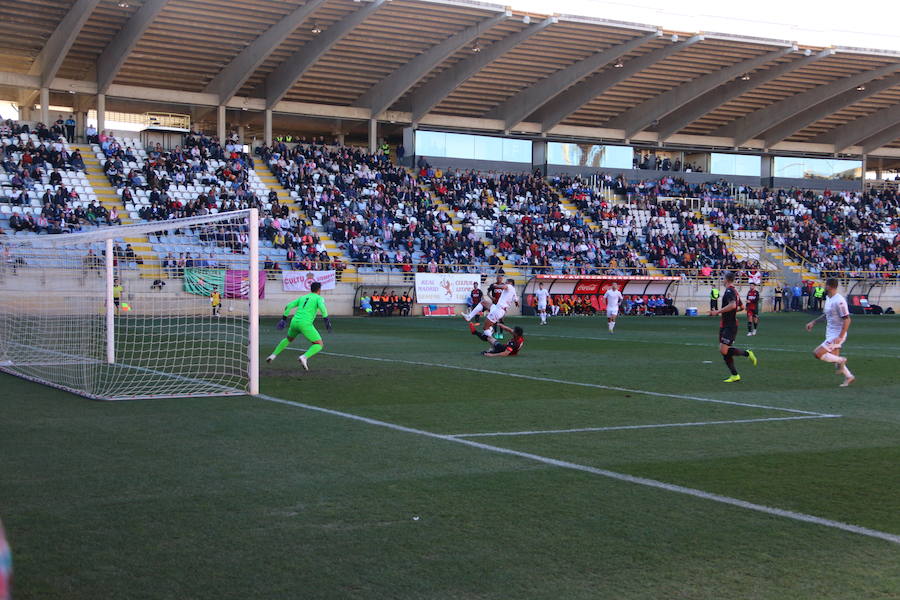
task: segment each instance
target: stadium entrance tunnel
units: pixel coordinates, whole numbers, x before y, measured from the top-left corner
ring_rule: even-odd
[[[534,292],[540,283],[544,283],[544,288],[549,292],[553,303],[558,306],[568,306],[575,307],[595,313],[607,310],[603,294],[616,282],[624,298],[635,302],[639,299],[642,306],[647,308],[649,299],[660,298],[664,300],[669,299],[669,289],[681,278],[672,276],[649,276],[573,275],[549,275],[544,274],[535,276],[526,283],[522,293],[522,315],[536,315]],[[669,300],[668,305],[673,311],[667,314],[678,314]]]

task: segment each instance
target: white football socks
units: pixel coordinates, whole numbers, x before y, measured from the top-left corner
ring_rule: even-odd
[[[483,304],[479,303],[470,312],[467,316],[467,320],[470,320],[482,312],[484,308]]]

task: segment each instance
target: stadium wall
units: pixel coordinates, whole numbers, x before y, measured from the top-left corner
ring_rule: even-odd
[[[769,187],[785,189],[794,187],[808,189],[842,191],[861,191],[864,186],[864,180],[822,179],[790,178],[773,178],[762,180],[762,184]]]
[[[25,270],[14,276],[7,272],[0,280],[0,285],[9,290],[14,290],[18,297],[35,298],[34,307],[44,306],[39,300],[49,294],[86,295],[97,293],[95,285],[89,287],[87,280],[82,281],[80,275],[65,270],[47,269],[37,273]],[[331,314],[338,316],[353,316],[356,300],[356,293],[359,286],[377,286],[389,289],[411,286],[411,282],[406,282],[396,274],[372,274],[359,276],[359,281],[339,282],[334,289],[323,292]],[[183,293],[180,279],[168,279],[166,287],[161,291],[151,289],[152,280],[140,276],[139,271],[126,271],[119,274],[124,290],[122,298],[132,306],[135,315],[146,314],[150,304],[141,302],[154,296],[187,297],[197,300],[203,297]],[[702,315],[708,309],[710,286],[708,282],[685,280],[670,287],[670,294],[681,315],[689,307],[697,307]],[[301,293],[283,291],[280,278],[267,281],[265,298],[260,301],[260,314],[264,316],[277,316],[281,314],[285,305]],[[848,287],[843,293],[869,293],[871,303],[900,310],[900,282],[888,285],[878,285],[869,290],[867,285],[851,291]],[[770,285],[762,289],[763,311],[770,311],[772,307],[773,289]],[[413,315],[421,315],[423,306],[416,304],[413,308]],[[749,286],[737,286],[741,294],[745,296]],[[465,308],[461,305],[456,307],[458,314]],[[520,314],[515,308],[510,314]],[[224,300],[226,311],[229,300]],[[90,273],[86,277],[96,277]]]
[[[724,180],[736,185],[748,185],[756,187],[761,186],[761,178],[753,176],[745,176],[723,175],[707,173],[690,173],[670,171],[634,169],[620,169],[577,166],[548,165],[548,176],[563,175],[573,175],[590,176],[602,173],[611,175],[615,177],[622,175],[628,180],[657,180],[663,177],[676,177],[682,179],[691,184],[700,184],[715,181]]]
[[[615,177],[622,176],[627,180],[657,180],[663,177],[676,177],[690,184],[699,184],[717,181],[725,181],[731,184],[758,187],[780,188],[785,189],[793,187],[818,190],[851,191],[862,191],[864,183],[862,180],[788,178],[779,178],[732,175],[698,172],[680,172],[655,170],[603,168],[583,166],[546,165],[547,176],[578,175],[584,177],[601,174],[607,174]],[[502,161],[490,161],[426,156],[425,158],[431,166],[445,170],[452,169],[472,170],[482,172],[528,173],[535,169],[543,169],[545,166]],[[412,167],[412,157],[407,157],[408,162]]]
[[[443,170],[452,169],[471,170],[479,172],[485,172],[492,171],[506,173],[530,173],[533,166],[529,163],[525,163],[502,161],[492,161],[473,159],[466,159],[424,156],[423,158],[432,166]],[[421,157],[415,157],[417,161]]]

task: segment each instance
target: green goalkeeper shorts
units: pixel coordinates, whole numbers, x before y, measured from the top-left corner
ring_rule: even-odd
[[[317,331],[313,324],[303,324],[292,321],[290,324],[288,331],[288,337],[293,339],[302,334],[309,342],[319,342],[322,338],[321,334]]]

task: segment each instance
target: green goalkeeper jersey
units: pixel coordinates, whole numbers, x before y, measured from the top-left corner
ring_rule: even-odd
[[[316,320],[317,313],[321,312],[322,317],[328,317],[328,314],[324,299],[318,293],[310,293],[296,299],[285,307],[284,314],[285,318],[290,317],[290,311],[296,308],[292,321],[301,324],[311,324]]]

